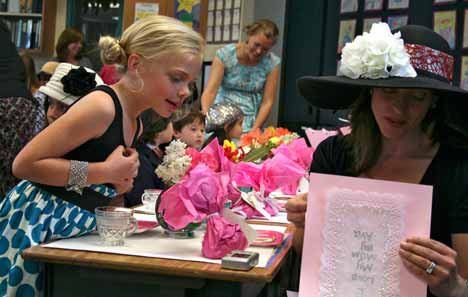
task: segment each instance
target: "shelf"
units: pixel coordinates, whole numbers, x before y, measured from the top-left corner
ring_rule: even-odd
[[[40,13],[28,13],[4,12],[0,12],[0,18],[1,16],[8,17],[17,17],[32,18],[30,17],[38,18],[42,18],[42,14]]]

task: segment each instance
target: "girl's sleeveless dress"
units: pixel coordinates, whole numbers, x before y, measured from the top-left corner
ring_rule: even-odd
[[[13,296],[24,297],[41,296],[44,282],[43,275],[43,268],[40,263],[23,259],[21,253],[24,249],[56,239],[67,238],[86,234],[94,230],[96,225],[94,213],[94,207],[108,205],[116,193],[114,189],[108,185],[92,185],[84,189],[82,195],[67,190],[63,187],[52,187],[23,180],[10,191],[0,205],[0,296]],[[94,162],[102,162],[119,145],[125,145],[123,134],[122,108],[115,92],[109,86],[99,86],[93,91],[104,91],[112,97],[115,107],[115,118],[101,138],[90,140],[66,155],[64,159]],[[139,133],[141,123],[138,119],[138,126],[135,139]]]

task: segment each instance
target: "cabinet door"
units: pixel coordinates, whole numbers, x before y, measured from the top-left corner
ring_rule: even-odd
[[[148,14],[155,13],[162,15],[167,15],[167,9],[169,0],[124,0],[124,7],[123,30],[124,30],[130,26],[136,20],[140,17],[143,17]]]

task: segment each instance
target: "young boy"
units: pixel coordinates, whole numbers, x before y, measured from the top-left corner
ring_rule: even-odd
[[[188,147],[192,147],[198,150],[201,149],[204,142],[205,132],[205,115],[201,111],[195,110],[189,111],[182,111],[174,116],[173,125],[174,133],[174,137],[186,143]]]

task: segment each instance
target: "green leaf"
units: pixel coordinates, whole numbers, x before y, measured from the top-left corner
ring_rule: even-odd
[[[246,155],[242,161],[247,162],[253,162],[260,159],[260,160],[266,157],[269,153],[271,149],[270,147],[266,146],[261,146],[263,147],[253,149]]]

